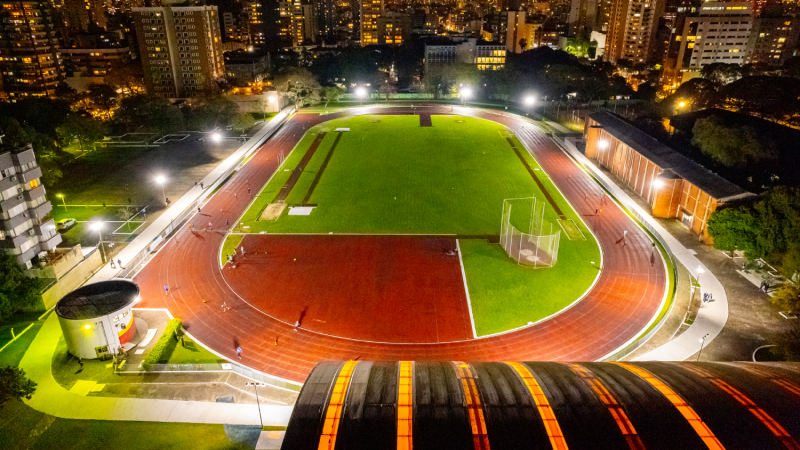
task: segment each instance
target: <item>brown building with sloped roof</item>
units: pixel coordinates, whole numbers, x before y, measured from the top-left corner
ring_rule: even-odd
[[[606,111],[601,111],[588,115],[584,130],[585,152],[587,157],[596,160],[624,182],[630,188],[648,202],[654,217],[679,219],[705,242],[710,244],[712,240],[707,231],[707,220],[719,205],[755,195],[714,173],[652,137],[617,115]]]

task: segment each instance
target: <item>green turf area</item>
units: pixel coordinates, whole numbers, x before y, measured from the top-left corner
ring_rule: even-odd
[[[225,361],[199,345],[191,341],[187,336],[185,339],[187,343],[185,347],[178,343],[173,348],[166,363],[171,364],[203,364],[224,363]]]
[[[237,248],[243,239],[244,235],[237,234],[235,235],[227,235],[222,247],[220,255],[220,265],[223,266],[227,263],[227,256],[235,252]]]
[[[243,218],[249,232],[308,233],[403,233],[481,235],[498,234],[503,198],[528,197],[540,190],[505,138],[506,128],[492,122],[463,116],[433,116],[433,127],[419,127],[419,116],[356,116],[331,121],[316,127],[304,137],[289,157],[284,167],[265,188]],[[296,166],[319,132],[340,127],[352,129],[344,134],[308,202],[317,206],[309,216],[288,216],[288,207],[276,221],[258,221],[265,207],[274,201]],[[329,131],[285,202],[289,205],[299,205],[308,192],[338,133]]]

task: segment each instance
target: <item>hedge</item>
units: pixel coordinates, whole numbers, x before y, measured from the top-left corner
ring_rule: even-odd
[[[169,321],[161,337],[145,358],[142,363],[145,368],[149,368],[150,365],[160,363],[158,362],[168,357],[167,352],[169,351],[172,339],[176,339],[175,333],[181,329],[182,325],[182,321],[176,318]]]

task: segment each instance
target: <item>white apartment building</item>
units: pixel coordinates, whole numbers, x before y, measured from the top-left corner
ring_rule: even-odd
[[[162,7],[142,7],[132,8],[134,25],[139,45],[139,53],[142,63],[148,92],[168,98],[211,96],[217,92],[217,80],[224,79],[224,65],[221,41],[220,23],[217,6],[171,6],[176,0],[162,0]]]
[[[17,151],[0,154],[0,247],[7,253],[15,256],[19,264],[31,269],[31,260],[41,253],[53,250],[61,241],[61,235],[57,233],[54,220],[48,217],[53,205],[45,197],[45,189],[40,181],[42,170],[37,164],[31,144]]]
[[[664,87],[678,86],[683,82],[696,76],[704,66],[714,63],[745,64],[753,21],[752,14],[752,4],[748,2],[726,2],[708,1],[701,4],[697,13],[678,17],[670,42],[664,73]]]
[[[466,41],[458,44],[446,45],[425,45],[425,57],[424,61],[426,74],[433,66],[444,64],[475,64],[479,70],[498,70],[504,68],[506,55],[506,46],[503,44],[479,41],[475,38],[471,38]]]

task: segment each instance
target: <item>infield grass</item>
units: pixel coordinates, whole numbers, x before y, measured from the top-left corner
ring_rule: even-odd
[[[333,120],[313,128],[302,138],[281,169],[264,188],[241,220],[251,233],[453,234],[461,238],[462,254],[477,335],[483,336],[513,329],[552,315],[573,303],[588,289],[599,274],[600,250],[596,240],[555,186],[517,139],[504,126],[485,120],[460,116],[432,116],[433,127],[420,127],[419,116],[380,116],[366,115]],[[541,203],[546,198],[508,141],[509,137],[567,219],[571,219],[584,238],[572,240],[562,231],[557,265],[552,268],[534,269],[517,265],[498,244],[490,244],[485,237],[498,236],[504,199],[535,196]],[[344,132],[307,203],[316,206],[309,216],[290,216],[288,207],[276,221],[259,220],[262,211],[277,198],[295,168],[320,132],[327,134],[285,200],[288,206],[302,205],[337,137],[336,128],[351,128]],[[525,232],[529,232],[530,202],[515,202],[512,224]],[[554,207],[547,203],[544,218],[555,230],[561,230]]]

